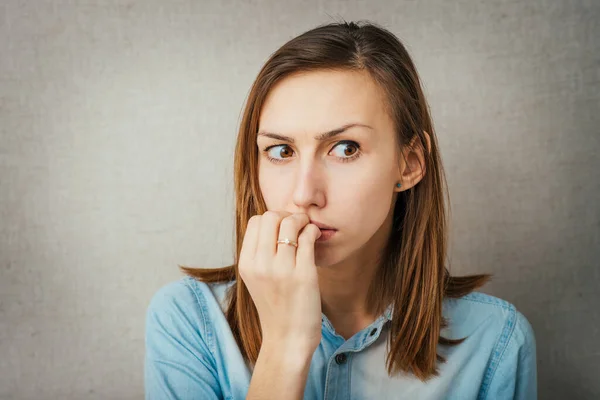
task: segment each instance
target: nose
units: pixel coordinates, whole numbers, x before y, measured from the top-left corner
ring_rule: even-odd
[[[323,208],[326,201],[325,193],[326,179],[323,169],[316,160],[308,160],[303,163],[299,163],[299,167],[294,179],[293,202],[296,207],[303,210],[307,210],[313,207]]]

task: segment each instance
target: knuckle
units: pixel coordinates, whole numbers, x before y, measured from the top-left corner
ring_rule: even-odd
[[[298,221],[296,217],[293,214],[282,219],[280,226],[283,228],[294,228],[298,225]]]
[[[312,224],[308,224],[303,230],[301,236],[300,234],[300,239],[301,237],[303,241],[310,241],[311,236],[316,235],[318,235],[319,229],[316,225]]]
[[[258,227],[259,227],[259,218],[255,217],[257,216],[252,216],[248,221],[246,225],[246,232],[251,232]]]
[[[271,210],[268,210],[266,211],[262,214],[262,217],[267,218],[269,218],[277,214],[275,212]]]
[[[274,223],[278,222],[281,218],[281,216],[275,211],[268,210],[270,211],[266,211],[263,215],[263,218],[270,223]]]
[[[305,226],[308,222],[308,216],[305,214],[293,214],[283,219],[285,220],[290,227],[293,227],[299,230],[300,229]]]
[[[300,214],[294,214],[295,220],[296,221],[303,226],[309,223],[309,218],[307,214],[303,213],[298,213]]]
[[[316,234],[321,231],[320,230],[315,224],[308,224],[308,228],[309,228],[311,233]]]
[[[321,234],[321,231],[315,224],[313,229],[315,234],[317,235]]]

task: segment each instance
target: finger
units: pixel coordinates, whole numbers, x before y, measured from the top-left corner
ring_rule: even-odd
[[[258,241],[260,224],[260,215],[253,215],[248,221],[244,235],[242,246],[240,252],[240,258],[239,263],[242,263],[242,261],[253,260],[257,249],[257,245]]]
[[[300,234],[298,240],[299,245],[296,254],[296,268],[299,272],[306,273],[310,275],[316,275],[315,256],[314,257],[315,242],[321,234],[319,228],[313,224],[307,224]]]
[[[302,213],[298,213],[285,217],[280,224],[278,240],[283,240],[287,238],[288,240],[297,242],[298,240],[300,230],[309,223],[309,219],[308,215]],[[296,246],[289,244],[281,243],[283,244],[278,244],[276,257],[282,261],[288,263],[291,267],[295,267],[296,261]]]
[[[278,211],[266,211],[261,217],[260,231],[258,241],[257,253],[261,253],[260,257],[273,258],[276,252],[277,241],[279,230],[279,226],[282,219],[291,213],[287,213]]]

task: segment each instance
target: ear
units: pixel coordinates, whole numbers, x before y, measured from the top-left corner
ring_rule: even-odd
[[[415,143],[419,137],[415,136],[411,143],[402,150],[402,158],[400,161],[399,179],[397,180],[402,184],[401,188],[396,187],[396,191],[400,192],[411,188],[420,182],[425,175],[425,161],[424,150],[422,146]],[[429,154],[431,151],[431,142],[429,134],[424,131],[424,136]]]

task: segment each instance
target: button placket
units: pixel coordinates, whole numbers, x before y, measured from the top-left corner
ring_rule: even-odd
[[[323,400],[340,399],[350,399],[350,374],[349,353],[353,350],[346,350],[346,352],[341,352],[332,357],[334,359],[329,361],[325,380],[326,382],[324,391]]]

